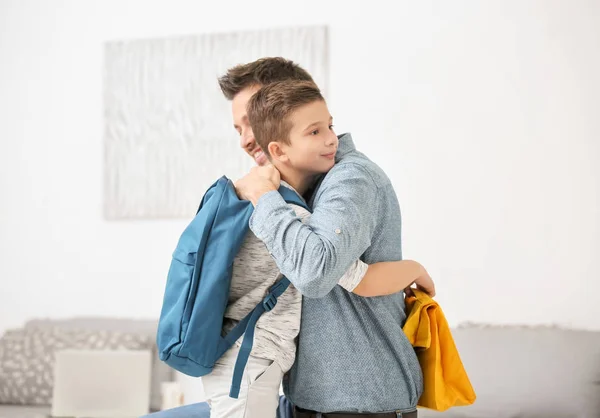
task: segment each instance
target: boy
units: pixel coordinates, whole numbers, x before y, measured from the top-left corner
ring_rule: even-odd
[[[248,104],[247,113],[257,142],[266,157],[278,169],[284,186],[293,189],[301,196],[313,185],[317,177],[327,172],[334,166],[338,140],[333,130],[332,119],[324,99],[315,84],[309,81],[282,81],[264,86],[253,95]],[[294,361],[296,350],[295,340],[300,329],[301,294],[292,285],[280,298],[275,308],[261,317],[257,324],[253,350],[246,369],[239,398],[234,400],[228,396],[239,344],[224,355],[210,375],[203,377],[204,390],[211,403],[211,417],[275,417],[282,375],[290,369]],[[261,241],[253,234],[249,232],[234,263],[229,305],[226,314],[225,331],[229,331],[263,298],[266,290],[281,277],[277,266]],[[357,259],[338,282],[341,287],[360,296],[379,296],[398,292],[414,283],[434,293],[433,283],[421,265],[413,261],[383,262],[369,266]],[[296,215],[305,221],[310,214],[298,206],[293,206]],[[303,259],[290,260],[297,265],[302,267]]]

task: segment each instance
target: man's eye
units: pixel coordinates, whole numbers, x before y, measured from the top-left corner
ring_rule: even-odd
[[[329,125],[329,129],[332,130],[333,129],[335,125],[331,124],[333,125]]]

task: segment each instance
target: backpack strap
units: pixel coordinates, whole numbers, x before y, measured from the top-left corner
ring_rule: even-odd
[[[278,190],[281,195],[286,202],[287,203],[296,205],[302,207],[311,213],[312,211],[300,196],[293,190],[285,186],[281,185]]]
[[[276,306],[278,298],[286,291],[290,283],[288,279],[284,277],[274,284],[270,289],[266,297],[254,308],[252,312],[247,315],[227,336],[228,339],[235,331],[240,334],[236,339],[240,337],[242,332],[245,335],[235,364],[231,388],[229,397],[238,398],[244,370],[248,361],[252,348],[256,323],[263,313],[271,311]],[[241,330],[236,330],[240,326]]]
[[[283,277],[272,286],[264,299],[241,321],[236,326],[225,338],[226,343],[222,349],[224,349],[220,356],[240,338],[243,334],[244,336],[234,369],[232,384],[229,397],[238,398],[241,385],[241,380],[253,346],[253,341],[256,323],[263,313],[270,311],[276,306],[278,298],[286,291],[291,282],[285,277]],[[312,212],[305,202],[300,197],[296,192],[284,186],[280,186],[279,192],[287,203],[296,205],[304,208],[310,212]]]

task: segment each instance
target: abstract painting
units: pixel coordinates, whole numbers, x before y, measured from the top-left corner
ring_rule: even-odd
[[[253,31],[182,36],[160,39],[111,41],[104,45],[104,215],[107,220],[134,219],[189,218],[193,216],[204,193],[219,177],[225,175],[234,180],[246,173],[255,163],[239,148],[239,139],[232,125],[230,105],[219,89],[217,78],[232,66],[268,56],[282,56],[298,63],[310,72],[326,96],[328,76],[328,30],[324,25]]]

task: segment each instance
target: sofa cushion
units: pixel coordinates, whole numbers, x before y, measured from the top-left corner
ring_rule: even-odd
[[[134,333],[97,330],[75,329],[67,329],[60,327],[41,328],[30,327],[22,329],[9,330],[0,339],[0,404],[47,405],[51,403],[52,396],[55,352],[62,349],[83,349],[114,350],[121,349],[134,350],[151,349],[154,341],[146,335]]]
[[[51,407],[47,406],[34,406],[12,405],[0,405],[0,418],[48,418],[51,413]]]
[[[78,316],[74,317],[61,319],[53,319],[39,318],[30,320],[25,324],[25,328],[47,328],[60,327],[66,329],[81,329],[101,331],[100,330],[143,334],[155,341],[158,321],[150,319],[138,319],[111,317]],[[161,382],[173,381],[175,377],[174,370],[159,359],[156,344],[153,344],[153,353],[151,395],[150,409],[155,410],[160,410],[162,401],[161,388]]]

